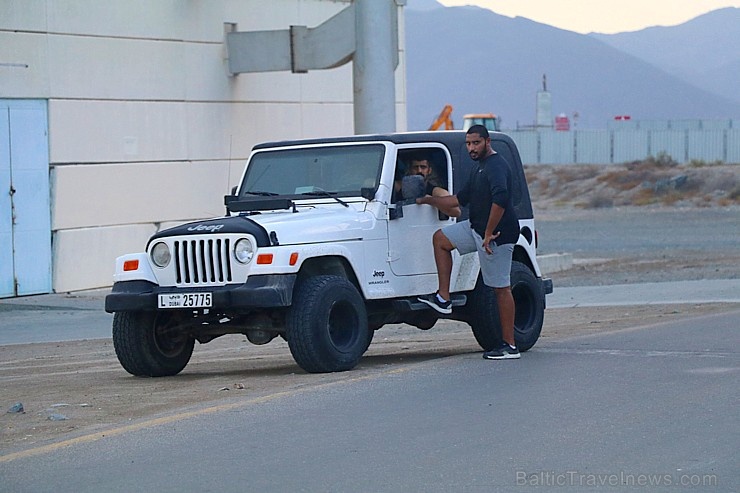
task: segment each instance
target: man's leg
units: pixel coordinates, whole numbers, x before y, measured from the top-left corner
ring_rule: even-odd
[[[487,286],[493,286],[493,290],[496,297],[503,344],[498,348],[493,348],[484,352],[483,357],[487,359],[517,359],[521,356],[515,346],[515,303],[511,289],[511,281],[510,277],[511,263],[514,245],[509,243],[504,245],[494,246],[492,254],[482,253],[479,249],[483,279]]]
[[[434,255],[438,276],[438,292],[440,296],[446,300],[450,301],[450,282],[453,262],[452,261],[452,251],[455,247],[440,229],[433,234],[433,247]]]
[[[443,314],[448,314],[452,313],[450,288],[453,263],[452,258],[452,250],[457,249],[462,255],[476,250],[475,243],[472,239],[471,231],[468,220],[459,223],[455,223],[435,232],[432,239],[434,257],[438,275],[438,292],[426,295],[418,296],[418,300],[428,305],[435,310]]]
[[[503,288],[493,288],[496,296],[502,331],[502,340],[514,348],[515,344],[514,331],[515,309],[514,301],[510,286]]]

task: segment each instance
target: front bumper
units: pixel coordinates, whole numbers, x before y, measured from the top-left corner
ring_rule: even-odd
[[[283,307],[290,306],[292,299],[292,294],[297,275],[293,274],[250,276],[246,283],[221,286],[189,288],[162,287],[147,281],[138,280],[134,281],[123,281],[114,283],[111,293],[105,297],[105,311],[109,313],[124,311],[158,311],[158,295],[163,294],[208,292],[212,293],[212,306],[209,310],[221,311],[225,310],[236,311],[260,308]]]

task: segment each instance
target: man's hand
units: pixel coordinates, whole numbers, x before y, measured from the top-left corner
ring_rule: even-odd
[[[487,254],[489,254],[489,255],[493,253],[490,244],[493,241],[500,235],[500,231],[495,233],[486,235],[486,236],[483,240],[483,247]]]

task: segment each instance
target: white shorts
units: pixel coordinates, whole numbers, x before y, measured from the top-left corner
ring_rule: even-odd
[[[458,251],[461,255],[477,251],[483,280],[485,285],[494,288],[504,288],[510,286],[510,273],[514,244],[496,245],[494,241],[490,246],[493,253],[488,254],[483,247],[483,240],[480,236],[471,226],[468,219],[442,228],[442,232]]]

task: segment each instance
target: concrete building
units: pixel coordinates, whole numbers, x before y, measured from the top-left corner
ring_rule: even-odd
[[[238,182],[251,147],[259,141],[353,134],[353,62],[332,69],[295,73],[287,71],[229,74],[225,32],[283,30],[292,25],[318,26],[351,4],[348,0],[0,0],[0,297],[89,289],[111,285],[115,258],[124,253],[142,250],[150,235],[173,224],[224,214],[223,197]],[[403,22],[403,1],[396,1],[399,63],[395,71],[396,130],[406,129],[406,103]]]

